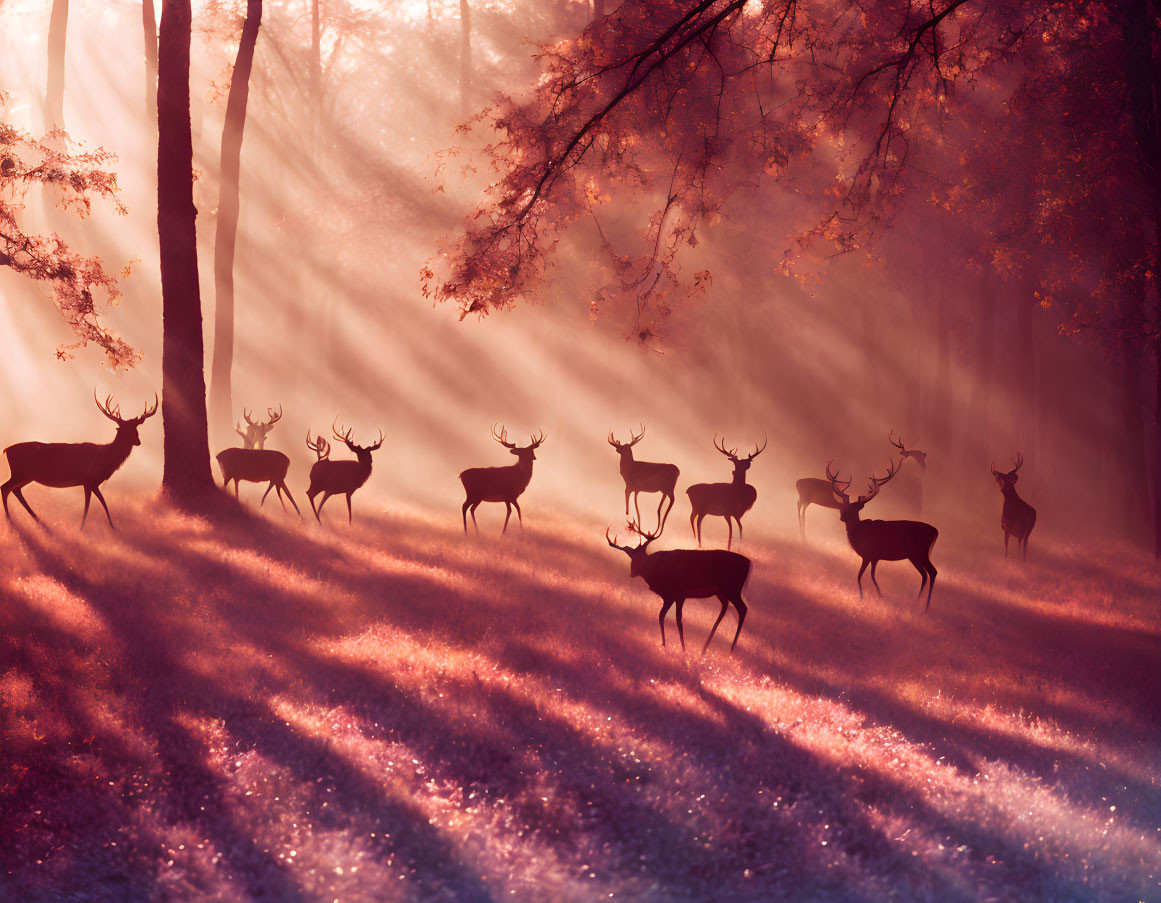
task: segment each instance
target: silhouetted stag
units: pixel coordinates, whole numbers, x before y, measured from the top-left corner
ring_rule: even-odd
[[[687,490],[691,505],[690,524],[700,547],[702,522],[707,515],[724,516],[728,527],[728,550],[732,545],[732,529],[731,518],[738,523],[740,542],[743,536],[741,518],[755,503],[757,495],[755,487],[746,483],[746,473],[752,462],[766,447],[766,439],[760,449],[755,445],[755,452],[744,458],[737,458],[737,448],[728,451],[724,446],[724,439],[719,446],[716,434],[714,440],[715,447],[733,463],[733,481],[728,483],[693,484]]]
[[[529,446],[519,447],[506,439],[506,428],[502,427],[499,434],[493,424],[492,431],[493,438],[507,448],[518,459],[515,464],[502,467],[482,467],[466,469],[458,475],[465,490],[466,499],[462,507],[464,530],[467,534],[467,515],[470,510],[477,536],[479,532],[474,510],[483,502],[503,502],[506,506],[506,514],[502,534],[506,532],[512,507],[516,508],[520,525],[522,530],[522,513],[517,500],[529,484],[535,458],[534,452],[546,438],[542,432],[531,438]]]
[[[896,441],[892,430],[889,435],[889,441],[901,453],[900,469],[908,458],[913,459],[922,471],[926,470],[927,453],[917,449],[906,449],[902,435]],[[917,511],[922,511],[923,491],[923,485],[921,476],[917,475],[911,485],[914,491],[914,501]]]
[[[377,443],[364,447],[351,441],[352,429],[341,430],[332,423],[332,432],[336,439],[345,443],[356,456],[356,460],[333,461],[329,459],[329,443],[320,435],[317,441],[312,442],[308,429],[307,436],[307,446],[316,452],[317,459],[310,472],[310,485],[306,494],[317,519],[321,523],[321,511],[327,499],[333,495],[345,494],[348,511],[349,524],[353,522],[351,499],[354,492],[366,483],[372,471],[372,453],[380,448],[385,437],[380,429]],[[316,509],[314,498],[321,492],[323,496]]]
[[[119,406],[112,407],[112,396],[107,396],[105,404],[98,401],[94,391],[94,400],[102,413],[118,426],[113,440],[108,444],[22,442],[4,449],[12,475],[0,488],[5,515],[10,519],[7,496],[12,493],[34,519],[39,520],[22,494],[22,487],[34,482],[54,488],[83,487],[85,494],[82,528],[86,520],[92,495],[96,496],[104,509],[111,528],[113,524],[107,505],[99,488],[126,460],[134,446],[140,445],[138,429],[145,420],[156,413],[158,406],[156,394],[154,405],[135,418],[121,419]]]
[[[747,609],[741,594],[749,574],[751,563],[745,556],[725,550],[667,550],[647,554],[648,545],[661,534],[642,532],[637,525],[629,523],[630,530],[643,538],[637,547],[620,546],[606,533],[606,539],[609,545],[626,553],[630,559],[630,577],[643,577],[650,589],[662,599],[659,621],[663,646],[665,646],[665,615],[676,604],[676,620],[681,646],[685,650],[683,627],[683,605],[687,599],[716,597],[721,602],[721,610],[703,646],[702,653],[706,651],[730,604],[738,611],[738,626],[730,648],[732,654],[740,635]]]
[[[1004,500],[1001,521],[1001,526],[1004,533],[1004,543],[1005,557],[1008,556],[1009,537],[1015,537],[1026,561],[1028,538],[1035,524],[1037,515],[1036,510],[1019,496],[1015,489],[1015,484],[1018,479],[1017,472],[1025,461],[1019,452],[1014,460],[1014,468],[1007,473],[999,472],[992,460],[991,471],[1001,490]]]
[[[230,483],[234,483],[236,500],[239,495],[239,481],[269,483],[260,501],[260,508],[271,490],[275,489],[280,502],[284,509],[283,492],[300,517],[301,513],[285,482],[290,462],[289,457],[278,451],[264,449],[265,437],[282,416],[282,406],[276,415],[272,409],[268,409],[268,421],[255,422],[247,409],[243,414],[247,425],[244,430],[240,422],[236,427],[236,431],[244,440],[244,448],[233,447],[223,450],[216,457],[223,474],[223,488],[227,490]]]
[[[889,466],[887,473],[882,479],[871,475],[868,483],[869,493],[851,502],[847,493],[851,480],[841,481],[837,473],[832,473],[830,462],[825,470],[834,494],[840,498],[840,518],[845,525],[850,546],[862,559],[857,581],[862,598],[861,579],[868,565],[871,565],[871,577],[878,595],[882,596],[876,577],[877,564],[882,560],[909,560],[920,573],[922,579],[917,598],[921,597],[925,585],[930,581],[925,611],[929,609],[937,571],[930,559],[930,552],[938,536],[936,528],[926,523],[906,520],[886,521],[860,519],[860,513],[866,503],[875,498],[880,490],[897,472],[897,466]]]
[[[639,461],[634,459],[632,449],[645,435],[645,426],[641,423],[641,433],[636,435],[630,432],[631,438],[628,443],[619,443],[610,430],[607,442],[616,449],[620,457],[620,471],[625,483],[625,514],[629,515],[629,498],[632,493],[638,523],[641,522],[639,507],[639,494],[657,492],[663,494],[658,506],[658,531],[663,531],[665,521],[674,504],[676,483],[679,476],[679,469],[674,464]],[[663,515],[661,510],[667,498],[669,503]]]

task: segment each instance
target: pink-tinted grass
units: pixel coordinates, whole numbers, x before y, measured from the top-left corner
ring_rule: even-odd
[[[751,610],[735,657],[727,657],[731,612],[705,658],[696,654],[717,610],[716,602],[686,604],[688,654],[659,644],[658,603],[596,526],[538,516],[526,533],[464,538],[457,519],[360,513],[352,529],[337,521],[322,527],[272,513],[214,524],[120,499],[118,533],[97,522],[78,532],[66,505],[41,509],[51,533],[21,517],[1,533],[3,757],[0,790],[0,900],[236,900],[1151,900],[1161,898],[1160,578],[1152,561],[1127,548],[1077,549],[1041,542],[1027,568],[1000,558],[996,542],[942,536],[935,558],[941,574],[929,616],[913,599],[919,576],[905,563],[879,568],[885,599],[857,596],[854,554],[836,543],[751,539],[740,548],[756,561],[746,593]]]

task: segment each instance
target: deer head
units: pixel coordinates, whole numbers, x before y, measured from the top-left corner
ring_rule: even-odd
[[[94,388],[94,400],[99,410],[117,425],[117,438],[127,442],[133,446],[140,445],[138,430],[139,426],[148,418],[156,413],[158,408],[158,399],[156,393],[154,405],[145,409],[142,415],[132,418],[123,419],[120,415],[119,405],[113,406],[112,394],[108,395],[103,405],[98,399]]]
[[[492,432],[493,438],[508,449],[520,462],[529,464],[536,459],[534,450],[540,446],[546,437],[541,430],[537,436],[530,436],[530,445],[521,447],[512,442],[507,441],[506,428],[502,426],[499,433],[496,432],[496,425],[493,423]]]
[[[610,539],[608,534],[611,527],[606,529],[606,540],[610,546],[626,553],[631,560],[630,577],[643,576],[644,562],[647,556],[647,546],[661,534],[659,533],[647,533],[641,530],[636,523],[629,521],[628,526],[630,532],[642,537],[642,541],[635,547],[617,545],[615,536]]]
[[[248,409],[244,409],[244,418],[247,425],[244,430],[240,421],[234,429],[243,439],[245,448],[263,449],[266,436],[277,422],[282,418],[282,409],[280,404],[279,412],[275,414],[272,408],[268,408],[268,420],[259,422],[253,420]]]
[[[366,446],[359,446],[352,441],[353,430],[349,428],[344,430],[341,425],[337,425],[337,416],[335,421],[332,425],[332,433],[336,439],[345,443],[349,449],[361,459],[380,448],[385,438],[381,428],[379,432],[379,438],[374,444]]]
[[[1013,488],[1018,479],[1017,472],[1024,462],[1022,454],[1018,452],[1016,457],[1013,459],[1014,467],[1011,471],[1005,473],[997,470],[994,460],[991,463],[991,471],[998,484],[1002,491]]]
[[[926,460],[927,454],[922,451],[914,449],[905,449],[904,440],[901,435],[896,442],[892,430],[889,435],[889,442],[900,451],[901,456],[901,460],[909,457],[913,458],[922,469],[926,469]]]
[[[725,447],[723,436],[720,445],[717,436],[715,433],[714,442],[715,448],[729,459],[734,464],[735,474],[743,474],[748,470],[751,465],[752,460],[764,451],[768,441],[764,435],[764,441],[761,447],[755,446],[755,450],[748,456],[741,458],[737,457],[737,446],[730,450]]]
[[[316,453],[317,460],[321,461],[329,458],[330,449],[329,442],[321,434],[312,442],[308,428],[306,436],[306,443],[309,448]]]
[[[631,450],[643,437],[645,433],[644,423],[640,423],[640,433],[635,435],[631,429],[630,434],[631,438],[629,442],[623,443],[617,441],[614,436],[613,432],[610,430],[608,437],[609,444],[624,458],[626,455],[631,458],[632,454]]]
[[[868,481],[868,494],[860,495],[856,501],[851,501],[847,492],[851,483],[851,479],[842,482],[838,472],[832,472],[833,460],[827,464],[826,473],[827,477],[831,484],[836,497],[840,500],[840,519],[845,523],[857,523],[859,519],[859,514],[865,505],[877,496],[882,486],[889,482],[898,470],[898,465],[889,462],[887,473],[882,477],[871,476]]]

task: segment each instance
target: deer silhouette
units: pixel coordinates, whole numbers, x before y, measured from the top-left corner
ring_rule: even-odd
[[[239,495],[239,481],[269,483],[260,501],[260,508],[273,488],[284,509],[283,492],[301,518],[301,513],[285,482],[290,462],[289,458],[281,452],[264,449],[265,437],[282,416],[282,406],[276,415],[270,407],[267,421],[255,422],[247,409],[243,414],[247,425],[244,430],[240,422],[234,430],[243,438],[244,448],[235,447],[222,450],[216,457],[223,474],[223,489],[228,488],[230,481],[234,483],[236,500]]]
[[[467,517],[469,510],[478,536],[479,530],[475,515],[476,508],[483,502],[503,502],[507,508],[502,534],[506,532],[512,507],[516,508],[520,525],[522,530],[522,515],[518,499],[530,482],[535,456],[534,452],[546,438],[542,432],[531,437],[529,446],[519,447],[513,442],[507,441],[505,426],[498,434],[493,423],[492,434],[494,439],[508,449],[518,459],[515,464],[502,467],[484,467],[470,468],[460,473],[459,478],[467,495],[462,507],[464,530],[467,534]]]
[[[905,460],[910,459],[915,461],[921,471],[925,471],[927,463],[927,453],[914,448],[910,449],[906,448],[902,435],[896,441],[892,429],[889,435],[889,442],[900,452],[900,470],[904,466]],[[921,474],[916,474],[911,483],[903,483],[912,490],[907,494],[912,496],[911,500],[915,503],[916,510],[922,511],[923,499],[923,483]]]
[[[317,521],[321,524],[321,511],[327,499],[333,495],[345,494],[348,510],[349,523],[353,522],[351,499],[354,492],[366,483],[372,471],[372,453],[380,448],[385,438],[380,429],[377,443],[367,446],[359,446],[352,441],[352,428],[343,430],[337,426],[337,419],[332,425],[332,433],[336,439],[345,443],[350,451],[356,455],[356,460],[333,461],[329,459],[329,443],[320,435],[317,442],[312,442],[309,431],[306,439],[308,447],[316,453],[317,459],[310,472],[310,484],[306,493]],[[314,498],[321,492],[323,496],[316,509]]]
[[[805,516],[807,508],[812,504],[827,508],[841,509],[841,501],[835,494],[834,488],[829,480],[818,478],[804,478],[796,481],[796,489],[798,494],[797,511],[802,541],[806,540],[805,527]]]
[[[1015,484],[1018,479],[1017,472],[1024,463],[1023,455],[1018,452],[1013,462],[1015,466],[1011,471],[1004,473],[997,470],[993,459],[991,466],[991,471],[1003,495],[1004,500],[1001,519],[1001,526],[1004,533],[1004,545],[1005,557],[1008,556],[1009,537],[1015,537],[1026,562],[1028,539],[1035,524],[1037,515],[1035,508],[1022,499],[1016,491]]]
[[[5,449],[11,473],[10,478],[0,488],[4,511],[9,520],[8,497],[11,492],[35,520],[40,521],[22,494],[22,487],[34,482],[56,488],[83,487],[85,494],[82,528],[85,523],[92,495],[96,496],[104,510],[111,528],[113,524],[110,513],[100,488],[126,461],[134,446],[140,445],[139,428],[144,421],[156,413],[158,406],[156,394],[154,406],[145,409],[142,415],[132,418],[121,418],[119,406],[113,406],[110,394],[103,405],[93,393],[99,411],[118,426],[116,433],[110,444],[21,442]]]
[[[647,554],[648,545],[661,533],[645,533],[631,521],[628,528],[643,539],[636,547],[618,545],[615,537],[610,539],[608,528],[605,535],[608,545],[627,554],[630,559],[630,577],[642,577],[652,591],[662,599],[662,606],[658,616],[663,648],[665,644],[665,615],[671,607],[676,606],[676,620],[681,646],[685,651],[682,614],[686,599],[715,597],[721,602],[721,610],[713,625],[702,650],[704,655],[731,603],[738,611],[738,626],[730,648],[732,654],[739,638],[747,610],[741,594],[749,575],[751,563],[745,556],[725,550],[666,550]]]
[[[741,517],[754,505],[757,495],[756,488],[746,483],[746,474],[752,462],[766,447],[766,439],[760,448],[756,445],[753,453],[743,458],[737,457],[737,448],[726,450],[723,437],[721,445],[715,435],[714,446],[734,464],[733,479],[730,483],[693,484],[687,490],[691,505],[690,524],[700,547],[702,522],[707,515],[724,516],[727,522],[728,532],[727,550],[732,546],[732,529],[731,518],[737,522],[740,542],[742,538]]]
[[[638,523],[640,523],[639,496],[641,492],[658,492],[663,494],[658,506],[658,531],[663,531],[665,521],[674,503],[676,482],[679,476],[679,470],[674,464],[635,461],[632,448],[644,437],[645,428],[642,422],[640,434],[635,434],[630,430],[630,442],[622,443],[616,440],[611,430],[608,436],[608,442],[620,455],[620,472],[625,482],[625,514],[629,515],[629,498],[632,493]],[[667,499],[668,504],[662,517],[662,507]]]
[[[852,503],[847,493],[851,480],[841,481],[838,473],[831,473],[831,461],[827,466],[826,472],[834,493],[841,499],[840,518],[845,526],[851,548],[863,559],[857,579],[861,598],[863,594],[861,579],[868,565],[871,565],[871,578],[878,594],[882,596],[876,577],[877,564],[882,560],[909,560],[922,576],[921,584],[917,598],[921,597],[925,585],[930,581],[925,611],[929,609],[937,571],[930,559],[930,552],[938,536],[936,528],[927,523],[903,520],[885,521],[860,519],[860,514],[865,504],[875,498],[880,490],[897,472],[898,466],[889,465],[887,473],[883,478],[871,476],[868,483],[869,492]]]

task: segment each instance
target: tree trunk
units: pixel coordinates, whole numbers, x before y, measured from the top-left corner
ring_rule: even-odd
[[[467,119],[470,103],[472,72],[471,49],[471,17],[469,0],[460,0],[461,36],[460,98],[461,112],[461,118]]]
[[[228,433],[233,419],[231,383],[231,375],[234,340],[234,267],[239,211],[240,158],[246,115],[249,81],[262,14],[262,0],[247,0],[247,11],[228,97],[222,140],[220,172],[220,194],[215,242],[215,330],[210,401],[210,410],[215,428],[222,436]]]
[[[597,21],[604,17],[605,13],[605,0],[593,0],[593,21]]]
[[[974,421],[974,431],[983,445],[981,457],[987,457],[990,450],[990,412],[995,352],[996,327],[995,318],[996,296],[1002,283],[990,268],[982,281],[982,297],[977,319],[974,380],[972,384],[970,407]]]
[[[157,113],[157,77],[158,67],[157,30],[155,9],[153,0],[142,0],[142,11],[143,37],[146,69],[146,109],[147,121],[155,121]]]
[[[164,466],[162,492],[178,505],[194,506],[214,489],[210,467],[205,399],[204,358],[195,226],[197,212],[193,200],[192,143],[189,82],[191,27],[191,0],[163,0],[159,42],[158,116],[158,222],[163,309],[162,400]]]
[[[65,59],[67,24],[69,8],[68,0],[54,0],[51,12],[48,39],[48,59],[44,116],[46,133],[57,127],[64,128],[63,105],[65,74]]]
[[[1032,279],[1026,279],[1019,286],[1016,302],[1015,395],[1017,420],[1015,433],[1017,446],[1031,459],[1036,459],[1038,452],[1038,416],[1039,386],[1038,350],[1035,332],[1035,285]]]
[[[951,378],[951,326],[950,305],[946,289],[940,288],[938,294],[937,359],[930,420],[933,445],[946,456],[950,457],[952,450],[952,424],[951,417],[952,401]]]

